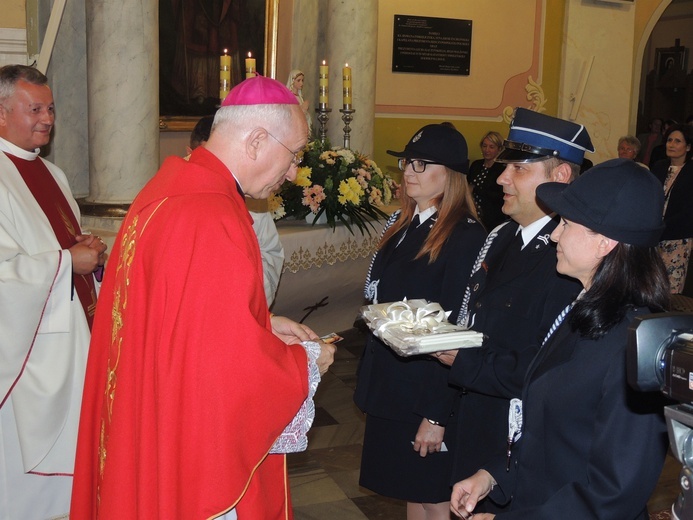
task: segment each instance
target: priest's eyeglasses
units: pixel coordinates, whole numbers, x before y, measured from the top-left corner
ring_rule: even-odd
[[[440,163],[435,162],[431,161],[426,161],[418,159],[411,160],[407,158],[398,158],[398,166],[401,171],[405,171],[407,165],[412,165],[412,170],[416,173],[424,173],[427,165],[431,164],[435,165]]]
[[[272,138],[293,155],[292,164],[294,166],[299,166],[302,162],[303,158],[302,155],[302,151],[294,152],[278,139],[268,131],[267,132]]]

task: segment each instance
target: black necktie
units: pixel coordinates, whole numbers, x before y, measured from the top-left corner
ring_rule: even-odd
[[[521,229],[520,231],[519,228],[512,243],[511,250],[514,251],[521,251],[524,245]]]
[[[396,247],[400,245],[406,238],[411,236],[414,230],[420,225],[420,221],[419,214],[416,214],[411,221],[410,224],[398,242]]]

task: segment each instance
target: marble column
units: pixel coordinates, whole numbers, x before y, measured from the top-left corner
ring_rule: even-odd
[[[343,141],[343,122],[339,110],[342,106],[342,68],[347,62],[352,68],[353,107],[356,111],[351,126],[351,149],[372,156],[375,109],[375,88],[377,33],[377,18],[378,2],[374,0],[330,0],[327,2],[326,47],[330,62],[330,104],[333,109],[328,128],[328,134],[332,143],[341,145]]]
[[[156,173],[159,163],[159,99],[158,4],[158,0],[86,0],[87,50],[90,187],[87,201],[94,204],[85,206],[84,213],[99,213],[99,205],[112,208],[120,205],[125,209],[147,181]]]
[[[50,62],[46,71],[53,94],[56,107],[56,119],[51,143],[46,152],[47,159],[59,166],[65,172],[75,198],[85,197],[89,192],[89,175],[87,99],[85,13],[84,3],[67,1]],[[39,5],[41,12],[39,16],[47,21],[50,12],[50,4],[42,1]]]
[[[319,52],[320,20],[320,0],[294,0],[293,7],[291,53],[291,62],[286,70],[299,69],[303,71],[305,75],[303,91],[303,97],[310,102],[310,111],[313,116],[313,127],[316,125],[314,109],[317,105],[318,98],[319,62],[327,57],[321,54],[325,51],[323,46]],[[276,78],[284,83],[288,80],[285,76]]]

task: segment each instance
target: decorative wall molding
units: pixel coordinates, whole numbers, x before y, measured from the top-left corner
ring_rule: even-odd
[[[26,30],[13,28],[0,28],[0,66],[11,64],[21,64],[28,65]]]

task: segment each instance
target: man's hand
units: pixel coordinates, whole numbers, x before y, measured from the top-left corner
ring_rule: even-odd
[[[288,344],[297,344],[303,341],[315,341],[321,346],[321,352],[316,361],[321,375],[325,373],[333,362],[336,349],[335,345],[323,343],[314,331],[307,326],[294,321],[282,316],[272,315],[271,320],[273,333],[280,339]]]
[[[431,424],[425,417],[420,425],[414,440],[413,449],[419,453],[421,457],[425,457],[427,454],[435,452],[440,452],[445,430],[445,426]]]
[[[317,341],[320,345],[321,349],[321,353],[316,362],[318,366],[319,370],[321,376],[325,374],[330,366],[334,360],[334,354],[337,348],[332,344],[328,344],[321,341]]]
[[[491,514],[471,514],[479,501],[486,497],[496,483],[491,474],[485,470],[480,470],[472,476],[455,484],[452,492],[450,506],[452,512],[457,516],[464,519],[468,519],[473,516],[474,520],[491,520],[496,516]]]
[[[303,341],[318,341],[319,338],[315,332],[307,326],[294,321],[282,316],[272,315],[271,318],[272,332],[281,340],[288,344],[297,344]]]
[[[72,269],[75,274],[86,275],[93,272],[104,263],[106,245],[95,237],[88,235],[79,235],[76,237],[77,243],[68,249],[72,258]]]
[[[97,266],[103,266],[108,255],[104,252],[107,250],[107,246],[99,236],[88,234],[76,235],[77,244],[84,245],[96,251],[98,256]],[[86,273],[78,273],[82,275]]]

